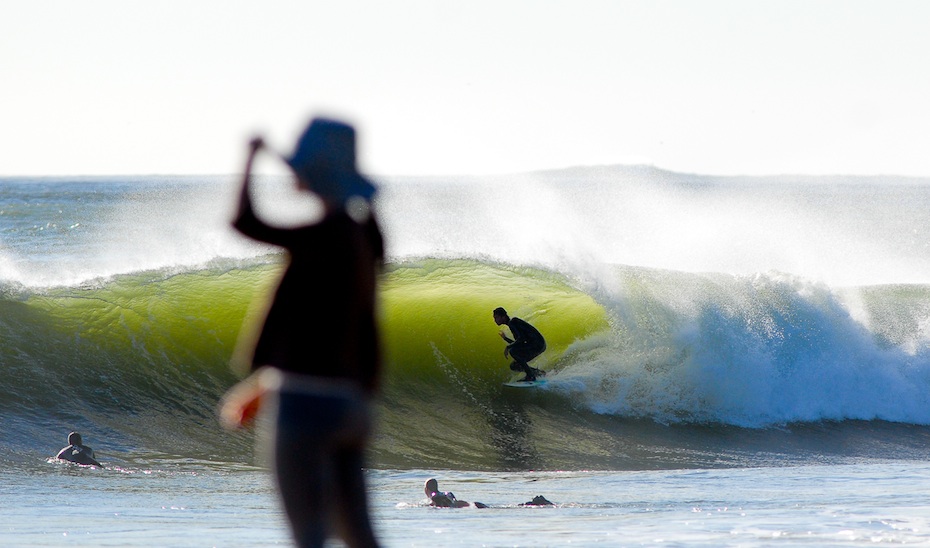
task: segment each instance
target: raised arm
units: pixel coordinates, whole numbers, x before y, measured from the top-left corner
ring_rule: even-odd
[[[270,225],[259,218],[254,210],[251,195],[251,173],[254,160],[258,152],[264,148],[265,144],[259,136],[249,141],[249,148],[241,182],[238,208],[232,223],[233,227],[243,234],[256,240],[280,246],[287,247],[290,233],[294,232],[290,229]]]
[[[254,159],[258,152],[264,147],[264,143],[261,137],[255,137],[249,143],[249,147],[246,161],[240,186],[239,205],[235,216],[233,220],[233,226],[244,233],[248,234],[244,229],[255,220],[255,215],[250,194],[251,172]]]

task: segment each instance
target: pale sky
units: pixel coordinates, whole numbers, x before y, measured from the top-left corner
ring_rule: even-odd
[[[0,19],[0,175],[203,174],[238,172],[248,137],[259,132],[285,153],[313,114],[339,116],[358,125],[361,168],[374,175],[444,175],[504,173],[584,165],[645,164],[677,171],[712,174],[890,174],[930,177],[930,2],[923,1],[517,0],[252,0],[27,0],[3,3]]]

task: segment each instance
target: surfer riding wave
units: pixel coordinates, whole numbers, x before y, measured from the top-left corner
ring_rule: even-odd
[[[515,317],[511,318],[503,307],[498,307],[493,312],[494,321],[498,325],[507,325],[515,339],[511,339],[502,332],[500,334],[501,338],[508,343],[504,351],[505,358],[512,358],[513,362],[509,365],[511,370],[525,373],[524,381],[534,381],[540,376],[545,376],[545,371],[529,366],[529,362],[546,350],[546,342],[541,333],[534,327],[522,319]]]

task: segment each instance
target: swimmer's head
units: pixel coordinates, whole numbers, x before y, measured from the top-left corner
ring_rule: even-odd
[[[427,480],[425,484],[424,491],[427,496],[431,497],[434,493],[438,492],[438,483],[436,479],[432,479]]]
[[[80,434],[76,432],[71,432],[68,437],[68,443],[71,445],[82,445],[82,438]]]

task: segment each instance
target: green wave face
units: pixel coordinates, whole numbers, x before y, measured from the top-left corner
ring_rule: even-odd
[[[9,397],[0,402],[13,433],[29,446],[56,446],[63,430],[84,429],[125,448],[140,447],[168,454],[224,459],[252,457],[246,433],[228,435],[219,431],[214,412],[220,397],[237,379],[229,364],[240,332],[254,325],[281,271],[280,263],[176,273],[151,272],[118,277],[93,287],[48,290],[38,293],[11,295],[0,301],[0,331],[7,342],[0,353],[5,368],[0,387]],[[537,325],[548,339],[550,349],[533,364],[550,369],[557,366],[559,356],[574,340],[606,327],[606,313],[589,297],[570,288],[565,279],[549,273],[468,262],[434,260],[392,266],[384,277],[381,312],[385,362],[385,392],[379,406],[385,427],[377,439],[375,453],[393,462],[416,466],[419,451],[396,453],[390,444],[417,448],[422,432],[437,428],[430,411],[438,398],[450,404],[463,390],[474,395],[489,387],[496,389],[511,376],[491,310],[499,305]],[[452,444],[479,447],[487,442],[477,432],[451,425]],[[465,400],[455,412],[466,415],[475,402]],[[311,310],[307,321],[320,321]]]
[[[592,294],[576,289],[572,279],[549,271],[476,261],[430,259],[391,264],[383,278],[380,306],[385,372],[370,460],[373,467],[487,470],[564,469],[630,469],[759,464],[789,447],[790,459],[818,458],[830,451],[845,455],[876,446],[874,435],[896,443],[881,443],[882,451],[926,457],[926,395],[926,286],[891,286],[850,289],[851,297],[788,277],[700,275],[617,267],[615,287]],[[99,452],[131,462],[159,455],[216,462],[253,461],[253,432],[224,433],[216,420],[216,404],[237,377],[230,365],[241,333],[255,324],[280,274],[280,261],[208,267],[193,271],[154,271],[122,276],[80,287],[37,290],[7,287],[0,297],[0,394],[0,414],[14,457],[32,461],[61,447],[68,430],[83,431]],[[512,376],[491,311],[499,305],[536,326],[546,337],[549,349],[532,363],[551,373],[546,388],[520,390],[501,385]],[[320,311],[307,311],[308,323],[326,319]],[[881,422],[885,426],[860,428],[861,421]]]
[[[433,260],[394,266],[387,276],[383,288],[384,342],[391,383],[446,382],[452,374],[471,376],[482,381],[503,381],[513,375],[503,354],[505,345],[499,334],[502,328],[493,323],[492,310],[501,305],[509,314],[529,321],[543,333],[547,341],[547,351],[532,364],[545,370],[557,367],[559,356],[576,340],[607,328],[606,313],[591,297],[571,287],[565,278],[545,271],[482,264],[470,261],[451,262]]]
[[[0,355],[6,373],[0,379],[2,392],[9,395],[0,405],[25,447],[53,447],[63,439],[62,430],[81,429],[125,448],[144,447],[151,451],[209,458],[227,453],[218,443],[215,407],[224,391],[236,381],[228,361],[253,297],[263,293],[276,278],[278,267],[266,265],[254,268],[173,273],[151,272],[122,276],[93,286],[64,288],[12,295],[0,301],[0,331],[5,342]]]

